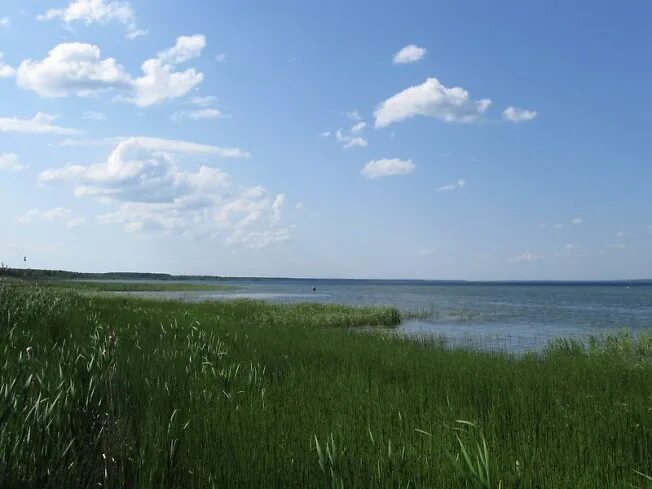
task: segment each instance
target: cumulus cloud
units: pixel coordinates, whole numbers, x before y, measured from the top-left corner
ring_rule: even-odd
[[[123,1],[87,0],[71,0],[66,7],[50,9],[43,14],[37,16],[37,20],[44,21],[59,19],[66,24],[70,24],[76,22],[82,22],[88,25],[96,23],[104,24],[111,22],[117,22],[126,26],[127,30],[127,38],[133,39],[147,33],[145,31],[137,28],[136,17],[134,10],[129,2]]]
[[[451,191],[461,189],[465,186],[467,180],[463,179],[459,179],[454,183],[445,185],[438,188],[439,193],[440,192],[447,191]]]
[[[18,86],[35,92],[44,97],[64,97],[73,95],[83,97],[95,96],[108,91],[116,91],[120,93],[119,99],[131,102],[141,107],[145,107],[185,95],[203,80],[203,75],[192,68],[182,71],[175,71],[176,65],[198,56],[206,43],[204,35],[180,36],[173,47],[158,53],[157,57],[145,61],[142,66],[143,75],[134,79],[114,58],[102,58],[100,48],[90,44],[77,42],[60,44],[51,50],[46,58],[39,60],[28,59],[21,63],[16,72]]]
[[[417,46],[412,44],[406,46],[396,53],[393,57],[393,63],[398,64],[414,63],[419,61],[426,55],[427,51],[426,49]]]
[[[365,165],[361,171],[361,175],[367,178],[373,179],[381,177],[401,175],[405,175],[411,173],[416,169],[416,165],[409,159],[408,160],[392,159],[382,159],[378,160],[371,160]]]
[[[367,127],[367,123],[363,121],[360,121],[352,126],[351,131],[351,133],[357,134],[361,132]]]
[[[178,111],[172,114],[170,118],[175,121],[180,121],[188,119],[195,120],[217,119],[225,116],[218,110],[210,108],[206,108],[202,109],[190,111]]]
[[[194,163],[197,157],[204,159],[207,155],[241,157],[247,154],[241,150],[227,149],[187,142],[143,137],[133,137],[119,142],[103,164],[73,165],[45,170],[38,176],[41,184],[71,184],[75,196],[93,198],[113,207],[110,211],[96,217],[99,223],[120,225],[128,232],[157,235],[173,233],[196,237],[203,236],[222,237],[226,244],[260,248],[289,239],[289,229],[280,225],[285,194],[271,195],[262,187],[244,187],[235,185],[229,175],[220,169],[204,164],[198,165]]]
[[[219,62],[223,62],[226,60],[227,56],[225,53],[220,53],[215,56],[215,61]]]
[[[514,122],[520,122],[532,120],[537,116],[537,112],[535,111],[510,106],[503,111],[503,118],[509,121]]]
[[[13,153],[0,153],[0,171],[20,171],[26,169],[27,165],[20,163],[17,155]]]
[[[458,122],[467,123],[477,121],[491,104],[491,99],[472,100],[469,93],[461,87],[447,88],[435,78],[428,78],[423,84],[407,88],[381,103],[374,113],[375,119],[375,127],[380,128],[419,115],[436,118],[448,122]]]
[[[71,209],[60,207],[46,210],[32,209],[28,211],[22,216],[18,218],[18,221],[22,223],[30,223],[38,221],[53,222],[59,222],[64,224],[68,228],[72,228],[80,226],[86,221],[85,217],[75,215]]]
[[[0,79],[13,77],[15,74],[15,69],[8,65],[4,63],[4,53],[0,52]]]
[[[68,128],[61,127],[51,124],[58,116],[38,112],[32,119],[6,118],[0,117],[0,132],[28,134],[44,134],[71,135],[80,134],[80,131]]]
[[[125,89],[129,87],[131,82],[129,75],[125,72],[124,68],[112,58],[101,59],[100,49],[96,46],[84,43],[75,42],[60,44],[51,50],[46,58],[41,61],[29,59],[22,62],[17,71],[17,84],[22,88],[31,90],[45,97],[64,97],[72,94],[80,96],[91,96],[103,91],[114,89]]]
[[[544,257],[531,252],[525,252],[521,254],[514,257],[510,258],[510,261],[517,262],[521,263],[536,262],[540,261],[544,259]]]

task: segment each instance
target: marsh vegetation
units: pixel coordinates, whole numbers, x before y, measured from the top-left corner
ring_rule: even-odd
[[[350,334],[350,326],[390,326],[401,320],[397,310],[308,304],[276,305],[247,300],[193,304],[80,294],[66,288],[0,283],[0,487],[209,488],[213,487],[280,488],[439,488],[474,487],[499,488],[645,488],[652,470],[652,340],[621,335],[587,344],[559,340],[543,353],[519,356],[447,349],[437,343],[401,340],[392,336]]]

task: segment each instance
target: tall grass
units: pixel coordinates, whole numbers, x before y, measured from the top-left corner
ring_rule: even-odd
[[[470,474],[470,467],[488,476],[492,488],[607,488],[646,487],[643,475],[652,473],[652,367],[639,356],[593,353],[585,349],[552,349],[541,355],[512,356],[459,351],[389,337],[349,334],[347,326],[394,324],[399,318],[395,310],[315,305],[273,305],[250,301],[191,304],[79,295],[70,292],[0,284],[0,487],[209,488],[213,487],[282,488],[395,488],[483,487]]]

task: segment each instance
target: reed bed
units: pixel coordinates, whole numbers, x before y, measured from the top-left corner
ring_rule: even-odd
[[[318,305],[273,305],[249,300],[194,304],[82,295],[60,289],[0,284],[0,487],[5,488],[459,488],[645,488],[652,470],[652,370],[647,347],[630,338],[632,348],[614,347],[609,341],[594,348],[559,342],[543,353],[519,356],[447,349],[439,345],[402,340],[395,337],[351,334],[349,327],[366,325],[389,326],[401,319],[397,310]]]

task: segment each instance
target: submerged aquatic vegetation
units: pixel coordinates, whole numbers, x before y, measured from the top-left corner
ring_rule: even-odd
[[[480,479],[505,488],[576,487],[608,488],[638,486],[647,482],[640,474],[652,474],[652,368],[648,362],[629,362],[630,352],[641,352],[641,345],[624,348],[623,342],[606,341],[608,353],[591,354],[589,346],[520,357],[445,349],[441,344],[409,341],[388,336],[348,335],[347,326],[394,324],[401,318],[395,310],[306,304],[280,305],[243,301],[193,304],[80,294],[62,289],[0,284],[0,487],[100,487],[123,488],[297,487],[308,488],[343,487],[471,487],[470,473],[489,474]],[[481,430],[455,421],[461,419],[471,420]]]

